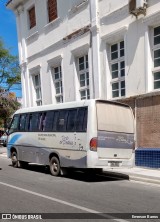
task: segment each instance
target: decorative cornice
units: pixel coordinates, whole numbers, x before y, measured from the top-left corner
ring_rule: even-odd
[[[72,40],[79,37],[80,36],[81,36],[90,31],[90,29],[91,25],[86,25],[88,26],[83,27],[80,29],[72,33],[55,43],[49,46],[44,49],[43,50],[43,51],[38,52],[35,54],[27,58],[28,60],[28,62],[33,61],[35,58],[40,57],[46,54],[46,52],[50,51],[54,51],[58,49],[60,45],[61,46],[63,45],[61,44],[67,43],[71,40]],[[33,38],[38,35],[37,31],[36,33],[33,34],[33,37],[32,35],[26,39],[28,43],[32,38]],[[37,32],[37,35],[36,34]]]
[[[35,32],[28,37],[26,39],[27,42],[32,41],[36,36],[38,39],[39,33],[38,31],[37,31]]]
[[[20,13],[24,11],[24,6],[23,5],[19,5],[17,8],[17,11]]]
[[[32,75],[38,73],[36,72],[40,71],[41,65],[38,65],[34,67],[30,69],[29,68],[29,73]]]
[[[87,44],[84,44],[78,47],[74,48],[71,49],[71,53],[75,56],[77,57],[83,55],[88,52],[89,48],[89,43],[85,43]]]
[[[52,30],[56,27],[54,26],[58,26],[61,21],[61,19],[59,17],[57,18],[51,22],[47,24],[44,26],[45,32],[49,32],[47,31]]]
[[[55,66],[60,63],[63,57],[62,53],[61,55],[59,55],[55,57],[48,60],[47,61],[48,65],[51,66]]]
[[[158,11],[156,11],[156,12],[146,16],[147,17],[143,18],[143,22],[149,24],[147,25],[151,25],[155,23],[160,23],[160,10]]]
[[[27,67],[27,60],[26,62],[22,62],[20,65],[20,68],[23,69]]]
[[[91,25],[86,25],[88,26],[83,27],[80,29],[79,29],[65,37],[62,39],[66,42],[67,40],[67,42],[72,39],[74,39],[84,34],[89,31],[90,31],[90,29]]]
[[[18,6],[23,4],[24,2],[24,0],[10,0],[6,3],[6,7],[14,11]]]
[[[107,14],[103,14],[100,19],[101,25],[103,25],[103,20],[105,19],[107,21],[111,18],[117,19],[115,18],[120,18],[120,16],[129,16],[128,8],[128,4],[120,8],[119,9],[112,12],[108,12]]]
[[[32,55],[27,58],[28,62],[29,63],[35,59],[43,56],[49,53],[50,52],[52,52],[58,50],[63,44],[63,40],[59,40],[58,42],[54,43],[51,45],[43,49],[43,50]]]
[[[76,5],[75,5],[68,11],[70,15],[74,14],[75,13],[81,9],[85,6],[88,5],[89,0],[83,0],[80,4]]]
[[[12,1],[13,0],[8,0],[6,4],[7,7]]]
[[[16,8],[14,12],[15,14],[17,16],[24,12],[24,8],[23,5],[19,5],[17,8],[17,10]]]
[[[119,29],[106,34],[101,37],[103,41],[104,40],[107,41],[108,43],[112,42],[111,43],[114,41],[114,37],[120,38],[121,36],[125,36],[124,35],[127,31],[128,30],[128,26],[126,26],[128,25],[124,26],[120,28]]]

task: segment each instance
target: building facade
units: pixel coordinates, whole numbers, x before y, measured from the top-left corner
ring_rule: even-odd
[[[22,83],[23,105],[25,107],[72,101],[84,99],[99,98],[110,100],[116,100],[125,102],[132,106],[135,115],[136,123],[136,164],[139,165],[153,167],[160,167],[160,132],[157,127],[160,121],[159,113],[160,89],[160,0],[65,0],[11,0],[7,2],[7,7],[14,11],[17,21],[19,56],[22,73]],[[154,156],[156,152],[156,161]]]

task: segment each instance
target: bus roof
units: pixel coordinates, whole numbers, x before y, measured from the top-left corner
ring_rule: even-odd
[[[105,103],[118,105],[122,106],[129,107],[128,105],[121,103],[113,101],[97,99],[91,99],[89,100],[85,100],[69,102],[56,104],[42,105],[43,106],[31,107],[23,108],[16,111],[15,114],[30,112],[42,111],[49,110],[55,110],[69,108],[83,107],[88,106],[92,104],[95,104],[95,102],[100,102]]]

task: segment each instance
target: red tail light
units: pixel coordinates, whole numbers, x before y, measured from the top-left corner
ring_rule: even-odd
[[[97,137],[93,138],[90,140],[90,150],[93,151],[97,151]]]

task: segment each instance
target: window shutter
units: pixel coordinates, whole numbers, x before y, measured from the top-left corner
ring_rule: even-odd
[[[56,19],[57,17],[57,0],[48,0],[48,14],[49,22],[50,22]]]
[[[35,6],[31,8],[28,12],[29,16],[30,28],[30,29],[34,27],[35,25],[36,27],[36,17],[35,10]]]

